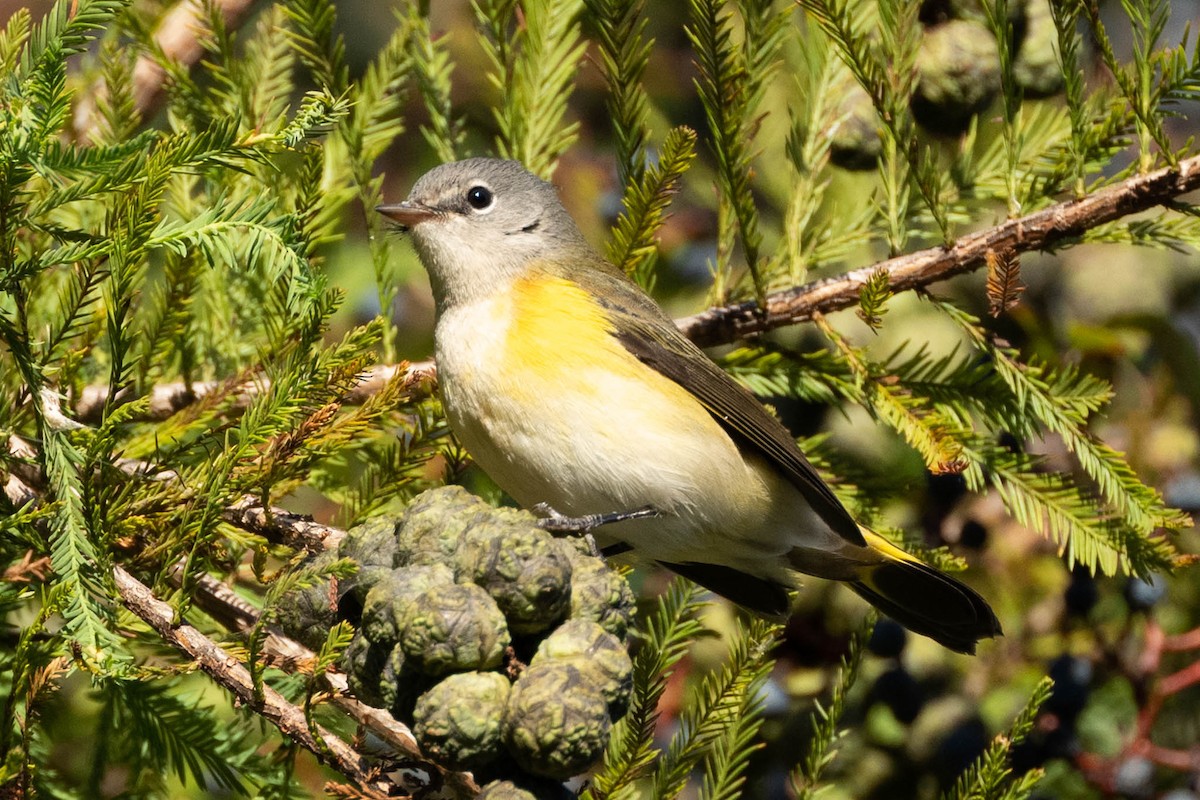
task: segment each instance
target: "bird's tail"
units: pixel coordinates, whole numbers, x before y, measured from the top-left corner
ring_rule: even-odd
[[[847,583],[853,590],[882,612],[916,633],[924,635],[957,652],[973,654],[979,639],[996,637],[1002,633],[1000,623],[986,601],[970,587],[908,554],[877,534],[865,529],[863,533],[871,550],[881,558],[880,562],[857,567],[855,578]]]

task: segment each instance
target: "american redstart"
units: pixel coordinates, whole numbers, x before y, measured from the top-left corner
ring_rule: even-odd
[[[438,166],[417,181],[407,201],[377,209],[407,230],[431,279],[437,314],[435,349],[439,384],[449,424],[478,464],[521,505],[546,504],[561,514],[579,517],[651,507],[657,517],[622,521],[596,530],[601,543],[622,544],[750,610],[777,617],[786,615],[799,572],[841,581],[898,622],[959,652],[974,652],[977,640],[1000,634],[1000,625],[987,603],[971,588],[911,556],[856,522],[819,476],[783,424],[682,334],[659,306],[589,245],[549,184],[513,161],[478,158]]]

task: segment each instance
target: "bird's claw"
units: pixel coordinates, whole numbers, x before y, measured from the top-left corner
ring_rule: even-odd
[[[630,546],[619,543],[603,550],[599,548],[591,534],[592,530],[605,525],[623,521],[650,518],[659,516],[658,510],[649,505],[635,510],[570,517],[562,514],[545,502],[535,504],[532,511],[541,518],[537,522],[538,526],[552,533],[580,535],[584,538],[592,554],[601,558],[628,550]]]
[[[533,512],[541,517],[537,524],[545,530],[558,533],[586,533],[605,525],[623,521],[656,517],[660,515],[656,508],[648,506],[633,510],[571,517],[562,514],[546,503],[538,503],[533,508]]]

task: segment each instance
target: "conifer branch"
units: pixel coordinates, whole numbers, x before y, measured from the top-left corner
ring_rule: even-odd
[[[984,752],[959,777],[952,791],[942,796],[948,800],[985,800],[989,798],[1025,797],[1041,777],[1041,769],[1014,776],[1010,758],[1012,748],[1022,743],[1033,729],[1039,709],[1051,695],[1053,683],[1049,678],[1043,678],[1035,688],[1025,706],[1018,714],[1006,734],[996,736]]]
[[[146,54],[139,56],[134,66],[130,93],[137,118],[145,119],[153,115],[164,99],[168,73],[159,59],[174,62],[185,71],[198,62],[206,52],[201,35],[209,29],[208,12],[210,7],[220,14],[225,26],[235,28],[245,19],[253,0],[182,0],[164,16],[153,36],[159,58]],[[94,142],[103,122],[95,101],[97,94],[106,90],[101,86],[94,86],[91,92],[82,93],[74,115],[75,128],[81,141]]]
[[[1080,11],[1077,3],[1050,3],[1051,15],[1054,24],[1060,61],[1063,68],[1064,94],[1070,121],[1072,134],[1066,145],[1067,157],[1067,171],[1071,180],[1071,191],[1078,199],[1086,194],[1085,177],[1087,170],[1087,160],[1086,145],[1090,122],[1085,100],[1084,73],[1080,66],[1080,38],[1077,33]]]
[[[480,790],[469,775],[445,769],[429,761],[420,750],[410,729],[386,711],[372,707],[347,694],[349,687],[346,675],[328,670],[324,675],[325,684],[334,692],[328,701],[359,724],[370,730],[403,757],[419,761],[424,769],[437,773],[443,785],[450,788],[455,797],[473,797]],[[259,611],[215,578],[205,575],[196,581],[194,598],[197,605],[228,629],[244,633],[254,628],[260,621]],[[316,658],[316,654],[310,649],[275,630],[270,630],[262,646],[262,654],[273,660],[271,664],[289,673],[306,671]],[[293,518],[285,523],[281,516],[276,523],[280,532],[296,526],[293,538],[304,535],[308,528],[318,524]],[[326,547],[335,547],[344,532],[333,528],[325,528],[330,533]],[[263,513],[264,509],[247,507],[246,511]],[[177,582],[180,577],[177,569],[173,575]]]
[[[814,734],[801,758],[788,778],[796,800],[815,800],[822,788],[821,779],[826,768],[831,764],[838,754],[837,745],[844,732],[840,728],[848,694],[857,679],[870,629],[875,625],[874,620],[870,620],[869,625],[852,637],[847,652],[843,655],[827,706],[817,700],[810,718]]]
[[[696,133],[690,129],[682,126],[673,129],[666,135],[657,164],[643,164],[637,175],[627,182],[623,200],[623,210],[613,230],[607,253],[611,262],[649,291],[653,286],[655,276],[654,269],[657,251],[657,232],[665,220],[668,207],[685,171],[689,168],[695,156]]]
[[[778,625],[762,619],[755,619],[744,626],[740,625],[730,638],[727,662],[720,668],[705,676],[685,703],[679,718],[679,727],[656,766],[651,797],[659,798],[676,797],[684,788],[692,771],[713,752],[711,748],[725,735],[737,736],[736,730],[729,725],[755,712],[744,705],[747,695],[762,682],[773,663],[769,653],[782,628]],[[740,776],[740,769],[734,768],[730,777]],[[709,772],[708,779],[715,779],[717,774]],[[718,761],[723,759],[718,751]]]
[[[227,396],[235,409],[246,408],[253,399],[269,389],[271,384],[267,378],[248,379],[239,375],[234,381],[205,381],[192,383],[176,382],[160,384],[153,387],[145,398],[146,410],[142,418],[150,420],[163,420],[200,400],[217,396]],[[390,382],[398,379],[404,382],[406,389],[419,391],[422,383],[431,386],[436,374],[433,362],[402,362],[398,364],[377,365],[363,371],[354,387],[344,400],[348,404],[360,403],[381,390]],[[75,405],[76,419],[85,422],[93,422],[99,419],[110,388],[105,384],[86,386]]]
[[[430,28],[427,12],[423,14],[420,4],[412,4],[401,17],[411,28],[409,43],[410,56],[419,91],[430,114],[429,123],[421,126],[422,134],[441,162],[455,161],[465,138],[464,120],[454,115],[451,100],[451,75],[453,63],[445,37],[436,37]]]
[[[862,289],[880,269],[886,273],[893,293],[924,287],[985,265],[988,251],[1020,253],[1038,250],[1053,250],[1103,224],[1168,203],[1175,198],[1200,187],[1200,155],[1182,160],[1177,168],[1168,168],[1127,179],[1076,200],[1062,202],[1044,209],[959,238],[953,246],[932,248],[893,258],[840,275],[769,294],[765,313],[752,301],[717,307],[677,321],[682,331],[697,344],[708,348],[813,318],[814,313],[827,313],[858,304]]]
[[[621,184],[630,187],[641,178],[645,168],[645,147],[649,134],[647,121],[649,100],[642,82],[654,42],[645,38],[645,29],[649,21],[644,14],[645,0],[585,0],[598,42],[600,59],[609,87],[607,106],[612,117],[618,168],[618,177]]]
[[[676,321],[682,332],[702,347],[717,346],[811,319],[818,313],[827,313],[860,304],[863,290],[880,273],[885,274],[892,294],[923,287],[986,266],[989,252],[1003,252],[1013,257],[1025,252],[1054,249],[1103,224],[1162,205],[1200,187],[1200,155],[1181,161],[1178,169],[1168,168],[1145,175],[1135,176],[1081,198],[1067,201],[959,238],[953,247],[934,247],[862,267],[841,274],[769,294],[766,314],[759,314],[757,304],[751,301],[716,307]],[[163,419],[204,396],[221,389],[234,393],[226,382],[214,381],[190,384],[172,383],[155,386],[149,395],[149,419]],[[379,365],[368,370],[347,402],[359,402],[381,387],[399,371],[405,371],[413,385],[436,378],[436,365],[430,361]],[[106,385],[87,386],[75,405],[76,417],[84,422],[98,419],[109,389]],[[245,381],[236,385],[237,403],[243,405],[265,388],[265,383]]]
[[[634,783],[649,773],[660,755],[655,738],[659,715],[658,706],[672,671],[685,654],[691,642],[703,629],[696,617],[701,602],[699,586],[677,577],[657,602],[657,611],[648,618],[644,631],[646,642],[634,655],[634,691],[628,713],[614,727],[602,767],[596,772],[590,785],[581,796],[586,800],[602,800],[626,796]]]
[[[201,669],[319,758],[363,786],[362,776],[375,780],[354,751],[322,729],[317,729],[322,741],[317,741],[303,709],[292,705],[253,677],[241,662],[195,628],[176,622],[177,614],[170,605],[154,597],[152,591],[120,566],[113,566],[114,585],[124,604],[173,646],[194,658]],[[371,707],[351,696],[346,676],[335,671],[325,671],[322,678],[333,693],[330,703],[381,738],[403,758],[419,762],[424,770],[436,774],[455,799],[474,797],[480,790],[468,774],[447,770],[427,760],[409,729],[384,710]],[[336,548],[346,532],[278,508],[263,508],[249,495],[225,510],[223,520],[274,543],[315,553]],[[260,611],[212,576],[203,574],[187,580],[195,604],[232,632],[247,633],[260,624]],[[271,665],[290,673],[309,671],[317,656],[312,650],[275,630],[268,630],[259,652],[271,659]],[[41,501],[42,494],[15,475],[8,475],[4,489],[11,503],[23,505]],[[184,587],[186,563],[182,561],[173,566],[169,575],[176,586]],[[18,439],[9,443],[9,449],[37,454]],[[302,729],[311,742],[293,733]],[[28,569],[37,571],[39,562],[30,562]]]
[[[718,294],[723,297],[726,287],[720,283],[729,273],[728,260],[735,232],[740,240],[756,298],[761,301],[766,298],[767,278],[762,273],[759,257],[762,242],[758,213],[751,191],[753,142],[761,123],[758,107],[762,99],[764,82],[775,68],[787,16],[774,10],[771,3],[749,2],[740,4],[737,16],[715,0],[693,0],[689,5],[690,21],[685,30],[694,47],[699,76],[694,80],[712,133],[711,145],[717,164],[718,183],[720,191],[719,212]],[[744,40],[740,46],[735,42],[734,33],[738,16],[744,29]]]
[[[575,72],[586,48],[581,36],[580,18],[584,9],[582,0],[558,0],[518,5],[514,0],[481,0],[473,5],[485,31],[480,37],[493,70],[487,78],[502,95],[502,101],[493,111],[500,132],[496,144],[499,155],[521,161],[531,171],[545,178],[552,175],[558,159],[578,137],[579,122],[566,122],[569,99],[574,89]]]
[[[112,570],[116,585],[125,606],[145,622],[173,647],[195,660],[199,668],[232,693],[239,702],[251,708],[287,736],[365,789],[372,789],[386,796],[388,786],[357,752],[330,732],[320,728],[321,742],[310,733],[303,711],[270,687],[262,687],[261,695],[257,697],[249,672],[239,661],[194,627],[176,619],[176,612],[169,604],[155,597],[149,588],[119,566]]]

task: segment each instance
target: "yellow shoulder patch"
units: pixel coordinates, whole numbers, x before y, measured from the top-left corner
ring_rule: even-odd
[[[577,370],[580,364],[594,363],[601,358],[607,370],[630,369],[641,365],[614,339],[611,321],[600,304],[585,290],[575,283],[560,277],[543,274],[535,274],[517,280],[512,286],[513,318],[509,328],[505,351],[513,367],[522,370],[556,368],[568,371]]]

